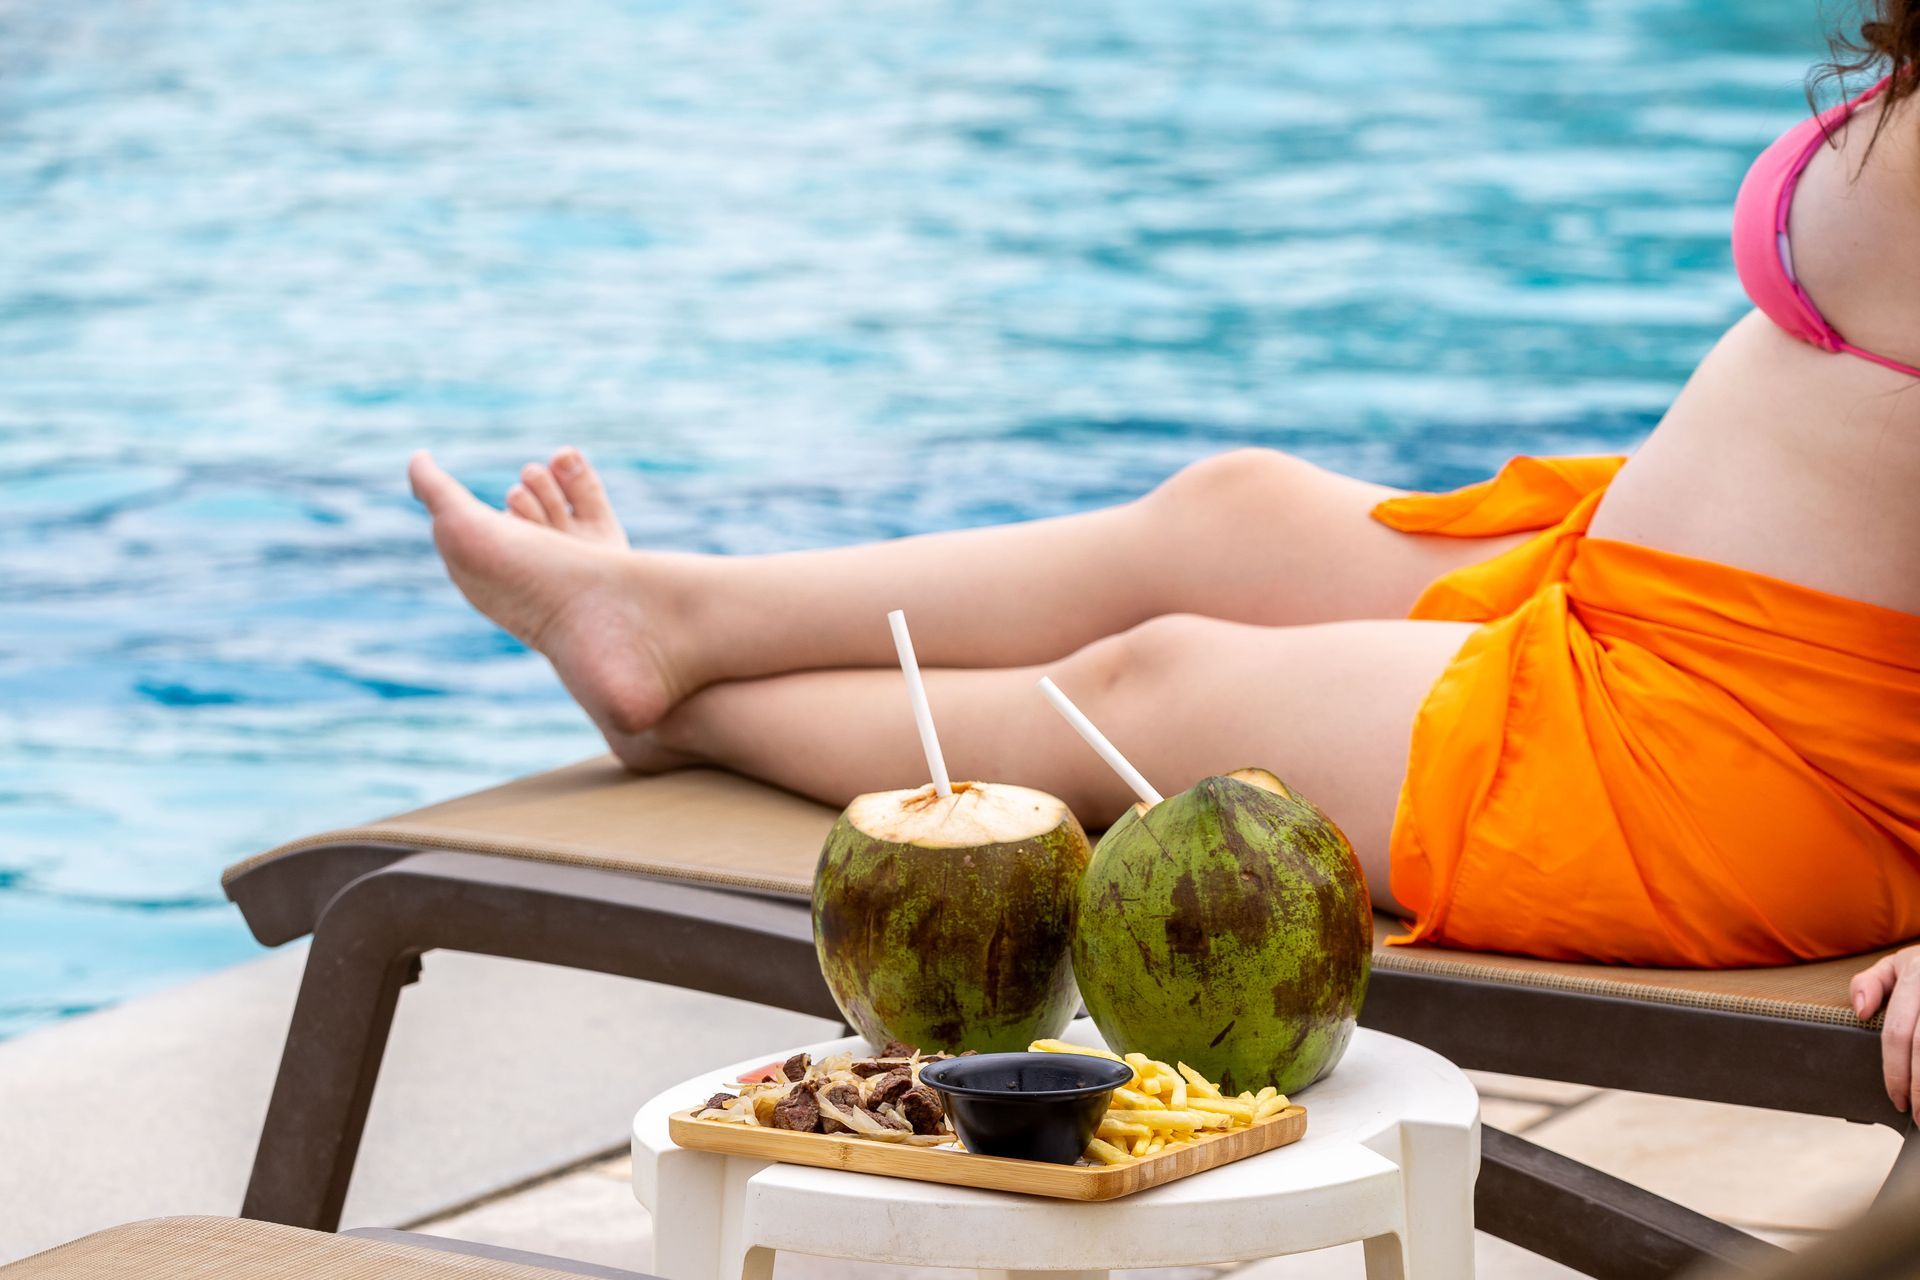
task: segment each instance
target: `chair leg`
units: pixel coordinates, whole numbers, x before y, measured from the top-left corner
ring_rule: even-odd
[[[415,854],[369,871],[337,892],[320,916],[241,1215],[324,1231],[337,1227],[401,987],[417,977],[420,955],[436,949],[521,959],[660,982],[823,1017],[840,1016],[819,971],[806,904],[767,900],[598,870],[442,851]]]
[[[1777,1247],[1621,1180],[1499,1130],[1482,1127],[1482,1165],[1475,1193],[1475,1218],[1478,1228],[1601,1280],[1663,1280],[1709,1259],[1743,1270],[1780,1251]]]
[[[324,918],[315,932],[241,1212],[242,1217],[325,1231],[337,1228],[401,988],[419,977],[419,953],[387,954],[360,935],[350,912]]]
[[[1904,1130],[1902,1145],[1880,1190],[1877,1194],[1875,1204],[1880,1203],[1911,1185],[1920,1183],[1920,1124],[1909,1116]]]

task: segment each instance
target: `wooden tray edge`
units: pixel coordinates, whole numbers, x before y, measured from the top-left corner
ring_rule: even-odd
[[[669,1115],[669,1137],[680,1147],[753,1159],[1018,1194],[1033,1194],[1089,1202],[1115,1199],[1270,1151],[1299,1140],[1306,1128],[1306,1108],[1293,1103],[1249,1129],[1210,1133],[1195,1144],[1116,1165],[1061,1165],[973,1154],[957,1148],[899,1147],[844,1135],[800,1133],[695,1119],[699,1106]],[[1214,1143],[1259,1132],[1263,1139],[1237,1155],[1178,1174],[1154,1175],[1156,1162],[1192,1154]],[[863,1166],[863,1157],[881,1152],[907,1167],[890,1170]],[[946,1163],[956,1156],[968,1157],[963,1163]],[[1005,1175],[1001,1181],[987,1181],[997,1174]],[[1007,1186],[1007,1179],[1026,1185]]]

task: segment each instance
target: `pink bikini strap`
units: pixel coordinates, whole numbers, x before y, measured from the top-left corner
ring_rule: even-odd
[[[1920,369],[1864,349],[1843,340],[1838,340],[1834,349],[1872,362],[1900,373],[1916,378],[1920,378]]]

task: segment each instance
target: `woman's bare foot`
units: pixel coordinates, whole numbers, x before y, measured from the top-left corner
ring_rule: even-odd
[[[548,464],[529,463],[521,470],[520,479],[506,494],[507,509],[519,517],[592,542],[620,549],[629,547],[628,538],[609,502],[599,477],[578,450],[570,446],[556,450]]]
[[[650,729],[639,734],[603,733],[610,749],[632,772],[649,775],[703,763],[702,758],[687,752],[667,747],[656,730]]]
[[[413,491],[432,514],[434,539],[452,580],[479,612],[549,659],[567,689],[589,714],[616,752],[636,768],[658,768],[665,757],[651,746],[648,731],[690,689],[674,664],[668,642],[675,614],[671,593],[649,577],[644,557],[627,551],[625,535],[607,504],[597,478],[576,451],[562,450],[555,460],[574,464],[554,471],[530,466],[523,476],[539,511],[530,513],[523,498],[510,516],[483,503],[421,451],[413,456],[408,469]],[[539,492],[554,483],[554,503]]]

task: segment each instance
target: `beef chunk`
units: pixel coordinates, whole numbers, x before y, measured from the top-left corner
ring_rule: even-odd
[[[889,1058],[864,1059],[856,1060],[849,1065],[852,1073],[863,1078],[886,1074],[892,1071],[905,1069],[910,1066],[909,1058]]]
[[[919,1051],[916,1046],[897,1040],[890,1040],[882,1049],[879,1056],[885,1058],[913,1058]]]
[[[821,1117],[814,1085],[807,1083],[798,1083],[791,1086],[773,1109],[772,1127],[800,1132],[819,1132],[821,1127]]]
[[[867,1086],[867,1105],[877,1107],[896,1100],[915,1085],[910,1072],[904,1069],[897,1069],[872,1079]]]
[[[932,1134],[940,1132],[940,1127],[944,1114],[944,1106],[938,1094],[927,1086],[914,1086],[900,1096],[898,1104],[916,1134]]]
[[[834,1106],[844,1112],[860,1109],[862,1102],[858,1087],[852,1083],[843,1081],[824,1090],[821,1096]],[[834,1119],[828,1115],[822,1114],[820,1118],[821,1132],[830,1134],[850,1131],[850,1127]]]
[[[785,1061],[781,1069],[786,1079],[790,1081],[798,1081],[804,1078],[811,1065],[810,1055],[803,1052],[794,1055]]]
[[[711,1108],[718,1109],[735,1100],[737,1095],[723,1091],[715,1093],[702,1104],[702,1108]]]

